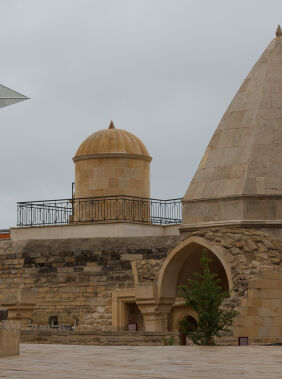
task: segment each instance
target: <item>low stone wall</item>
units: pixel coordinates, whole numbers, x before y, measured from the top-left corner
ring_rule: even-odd
[[[21,331],[21,342],[25,343],[68,344],[97,345],[110,345],[147,346],[160,346],[165,344],[163,339],[174,337],[174,343],[178,344],[178,338],[177,333],[168,333],[160,332],[156,333],[148,332],[134,332],[134,333],[125,331],[115,332],[105,332],[92,330],[84,331],[68,330],[70,331],[61,331],[49,329],[50,330],[40,330],[25,330]]]
[[[21,331],[21,343],[54,344],[90,345],[119,346],[164,346],[166,341],[173,339],[173,345],[179,345],[179,338],[177,332],[132,332],[124,331],[106,332],[90,330],[85,331],[71,330],[65,331],[51,330],[53,329],[43,330],[35,329],[37,330],[25,330]],[[230,336],[223,336],[215,342],[219,345],[228,346],[234,346],[238,344],[237,338]],[[249,341],[256,343],[256,341]],[[262,342],[261,339],[258,343]]]
[[[91,324],[91,329],[102,330],[110,330],[112,326],[112,290],[134,287],[134,279],[131,262],[135,260],[163,260],[169,252],[180,240],[179,236],[163,237],[108,238],[46,240],[0,241],[0,304],[8,304],[6,298],[22,287],[35,291],[35,308],[31,317],[34,323],[38,325],[44,325],[48,324],[50,316],[57,316],[59,324],[74,324],[75,320],[79,320],[79,324],[87,325]]]

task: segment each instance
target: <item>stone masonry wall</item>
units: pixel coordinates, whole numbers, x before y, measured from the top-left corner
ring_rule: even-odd
[[[252,280],[257,278],[264,270],[271,270],[275,271],[280,270],[282,254],[282,243],[274,238],[272,235],[251,229],[235,228],[211,228],[209,229],[203,229],[185,234],[185,238],[192,236],[198,236],[205,239],[213,245],[222,247],[226,249],[226,254],[225,259],[230,268],[233,282],[232,298],[230,300],[236,306],[240,304],[242,297],[246,296],[249,284]]]
[[[9,241],[0,241],[0,304],[8,293],[12,292],[20,287],[36,289],[36,307],[32,316],[33,322],[37,324],[48,324],[49,316],[57,316],[59,323],[69,323],[73,324],[75,319],[79,319],[84,324],[91,320],[91,327],[96,330],[111,330],[112,306],[111,294],[113,289],[135,287],[131,265],[131,260],[157,260],[165,257],[168,253],[179,241],[179,237],[150,237],[148,238],[108,238],[57,240],[35,240],[15,242]]]
[[[59,323],[68,323],[73,324],[75,319],[79,320],[81,325],[88,326],[93,330],[102,331],[111,330],[112,320],[112,290],[134,287],[134,279],[131,263],[135,260],[139,282],[155,281],[160,269],[169,252],[183,240],[191,236],[198,236],[205,240],[213,246],[224,247],[226,252],[225,260],[230,268],[233,282],[234,290],[231,301],[235,306],[239,306],[242,298],[246,296],[250,281],[257,278],[264,270],[278,271],[281,265],[282,243],[274,239],[271,235],[254,230],[229,228],[213,228],[200,230],[176,236],[163,237],[129,238],[108,238],[53,240],[34,240],[14,242],[7,240],[0,241],[0,304],[6,296],[21,287],[36,289],[36,306],[32,316],[33,322],[40,325],[48,324],[49,316],[57,316]]]
[[[272,235],[251,229],[235,228],[208,228],[186,233],[181,235],[181,241],[193,236],[197,236],[202,238],[214,246],[223,247],[226,251],[225,260],[230,268],[233,282],[232,298],[227,302],[231,302],[237,307],[240,303],[242,298],[246,295],[250,282],[266,270],[278,271],[281,267],[282,249],[282,243],[274,238]],[[149,281],[153,281],[157,277],[163,263],[165,256],[161,254],[156,254],[153,259],[144,259],[137,261],[137,267],[139,280],[144,282]]]
[[[225,248],[227,254],[225,257],[229,265],[231,270],[235,293],[240,296],[243,296],[248,287],[248,282],[256,277],[262,270],[271,269],[278,270],[281,264],[282,250],[282,243],[274,238],[272,235],[251,229],[235,228],[207,228],[185,233],[180,237],[182,241],[193,236],[197,236],[202,238],[213,245]],[[152,259],[142,259],[137,261],[137,267],[139,280],[144,282],[149,281],[153,281],[157,276],[166,257],[166,255],[156,251]]]

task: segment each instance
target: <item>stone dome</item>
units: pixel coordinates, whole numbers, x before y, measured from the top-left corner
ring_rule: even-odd
[[[146,198],[150,198],[150,163],[152,159],[143,143],[134,135],[126,131],[115,128],[112,120],[108,129],[98,131],[89,136],[79,147],[73,160],[75,165],[75,198],[84,198],[104,196],[126,196]],[[109,207],[111,215],[115,212],[113,208],[110,203]]]
[[[112,121],[111,122],[108,129],[100,130],[92,134],[82,142],[77,151],[74,158],[73,157],[74,162],[83,159],[88,159],[94,158],[98,156],[107,157],[108,155],[113,156],[117,155],[118,156],[129,155],[137,158],[138,155],[142,159],[151,161],[151,158],[145,146],[141,140],[131,133],[121,129],[116,129]]]

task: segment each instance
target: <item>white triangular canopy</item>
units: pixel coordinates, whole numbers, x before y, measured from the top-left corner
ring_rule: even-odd
[[[25,96],[2,85],[0,83],[0,108],[3,107],[17,103],[28,99],[29,98]]]

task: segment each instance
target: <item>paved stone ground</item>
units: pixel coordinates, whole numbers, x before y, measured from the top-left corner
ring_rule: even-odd
[[[0,378],[24,378],[51,379],[55,378],[98,379],[139,379],[143,379],[214,378],[237,378],[241,377],[252,378],[282,378],[282,347],[254,346],[230,347],[186,347],[174,346],[152,347],[130,347],[66,345],[56,345],[22,344],[20,357],[0,358]]]

